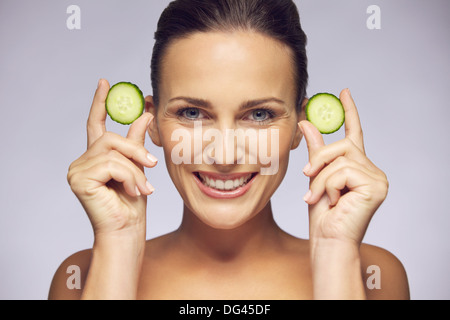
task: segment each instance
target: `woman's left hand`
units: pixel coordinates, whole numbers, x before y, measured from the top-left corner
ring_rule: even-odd
[[[345,138],[330,145],[325,145],[321,134],[312,124],[307,121],[300,122],[300,126],[305,137],[309,153],[309,162],[304,170],[304,174],[310,178],[310,190],[303,199],[309,204],[310,234],[310,240],[316,241],[325,240],[335,240],[359,244],[361,243],[371,218],[387,196],[388,188],[388,181],[386,175],[368,159],[365,153],[362,130],[357,110],[349,90],[341,91],[340,98],[345,110]]]

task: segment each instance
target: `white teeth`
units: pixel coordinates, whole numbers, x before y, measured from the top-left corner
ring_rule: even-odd
[[[225,184],[223,180],[216,180],[216,189],[221,190],[225,189],[224,188],[224,184]]]
[[[227,180],[225,183],[225,188],[226,190],[230,190],[234,188],[234,184],[233,180]]]
[[[219,180],[221,179],[213,180],[215,179],[209,177],[202,174],[199,174],[200,177],[203,183],[204,184],[212,188],[214,188],[220,190],[227,190],[227,191],[235,189],[244,185],[245,185],[252,176],[251,174],[247,175],[247,176],[232,180]]]

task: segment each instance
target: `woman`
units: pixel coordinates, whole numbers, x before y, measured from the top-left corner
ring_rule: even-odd
[[[93,248],[75,254],[65,260],[56,273],[49,294],[50,299],[344,299],[408,299],[409,291],[405,272],[400,262],[385,250],[360,243],[371,218],[387,195],[388,183],[385,174],[366,157],[361,127],[356,107],[348,89],[342,91],[340,97],[346,112],[345,139],[326,146],[319,131],[305,119],[307,75],[306,41],[295,5],[291,0],[178,0],[171,3],[160,18],[152,60],[152,76],[153,96],[146,97],[146,112],[132,124],[126,138],[105,130],[105,100],[110,86],[106,80],[100,79],[87,124],[88,150],[69,167],[68,182],[82,204],[92,223],[95,237]],[[282,231],[274,221],[270,199],[286,174],[290,151],[297,148],[304,136],[308,147],[309,161],[303,172],[310,180],[310,190],[303,199],[309,204],[310,240],[298,239]],[[168,172],[184,202],[183,221],[176,231],[158,238],[145,241],[147,197],[155,190],[144,175],[143,167],[153,168],[158,161],[143,147],[147,131],[155,145],[163,148]],[[71,265],[79,266],[83,278],[80,290],[67,289],[67,268]],[[269,174],[261,174],[268,164],[251,148],[255,143],[276,157],[277,167]],[[382,288],[367,286],[368,266],[377,266]],[[255,132],[240,144],[228,139],[230,132]],[[214,139],[206,134],[208,130],[225,135],[220,144],[208,149]],[[187,148],[180,148],[180,140],[173,133],[187,133],[183,141]]]

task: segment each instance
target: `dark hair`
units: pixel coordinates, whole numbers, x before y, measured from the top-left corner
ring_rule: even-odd
[[[301,27],[298,10],[293,0],[176,0],[171,2],[163,12],[158,22],[151,64],[151,78],[153,90],[154,105],[159,106],[159,84],[162,59],[167,48],[174,40],[184,38],[196,32],[221,31],[255,31],[273,38],[288,46],[293,51],[293,60],[295,67],[294,73],[297,86],[297,108],[299,108],[305,96],[308,79],[306,49],[307,38]]]

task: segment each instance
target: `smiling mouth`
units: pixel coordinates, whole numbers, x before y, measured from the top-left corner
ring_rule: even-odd
[[[257,173],[250,173],[243,175],[236,175],[221,179],[217,177],[203,173],[195,172],[196,177],[207,187],[215,189],[221,191],[232,191],[239,188],[243,187],[251,180],[252,180]]]

